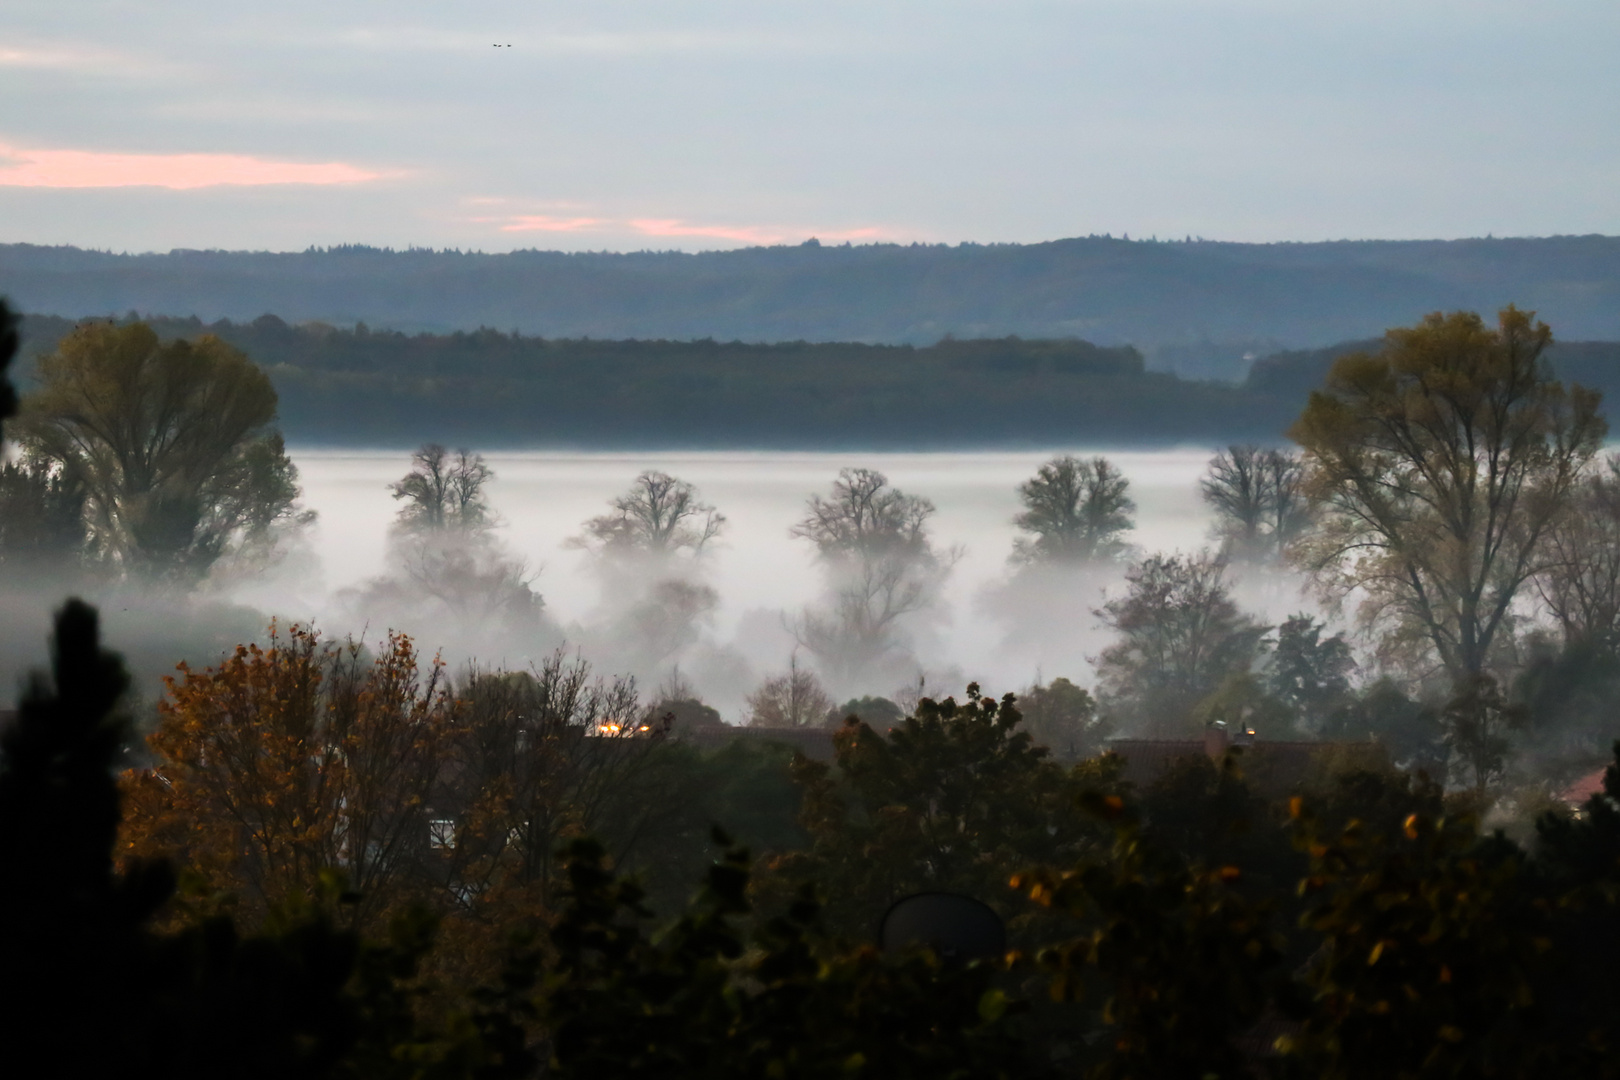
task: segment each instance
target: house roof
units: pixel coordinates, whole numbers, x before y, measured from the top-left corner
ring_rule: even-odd
[[[1561,801],[1573,807],[1580,807],[1593,797],[1604,792],[1604,778],[1608,767],[1603,767],[1581,777],[1568,786],[1558,797]]]

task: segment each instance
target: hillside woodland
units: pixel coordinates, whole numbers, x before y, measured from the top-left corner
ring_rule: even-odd
[[[1377,339],[1261,357],[1240,383],[1198,381],[1148,369],[1141,353],[1131,346],[1101,347],[1082,340],[952,339],[925,346],[798,341],[766,345],[716,341],[549,339],[488,329],[439,335],[310,323],[294,326],[271,314],[244,323],[128,316],[113,322],[143,321],[164,340],[212,334],[252,357],[276,387],[283,435],[304,445],[414,446],[423,439],[496,448],[643,448],[966,449],[1003,446],[1145,446],[1279,440],[1338,356],[1378,346]],[[1611,393],[1620,391],[1620,343],[1559,342],[1546,354],[1559,376]],[[71,332],[77,320],[34,315],[23,321],[22,386],[34,383],[33,366]]]
[[[25,245],[0,245],[0,287],[26,312],[81,317],[137,311],[246,322],[269,310],[296,324],[311,320],[442,333],[485,326],[554,338],[861,342],[924,345],[950,334],[960,338],[1080,338],[1106,345],[1136,344],[1157,365],[1196,377],[1237,378],[1242,358],[1288,348],[1316,348],[1406,325],[1432,310],[1494,310],[1511,301],[1538,311],[1571,340],[1620,340],[1620,237],[1244,244],[1194,239],[1090,236],[1036,244],[803,245],[688,254],[673,252],[614,253],[399,251],[353,246],[288,253],[192,251],[134,255]]]

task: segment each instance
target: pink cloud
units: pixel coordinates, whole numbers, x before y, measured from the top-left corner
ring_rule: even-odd
[[[550,232],[572,232],[588,230],[605,223],[602,219],[587,217],[563,218],[544,215],[522,215],[510,219],[499,227],[502,232],[525,232],[529,231]]]
[[[67,150],[27,150],[0,144],[0,186],[55,188],[83,188],[151,186],[181,190],[213,186],[251,186],[285,184],[351,184],[377,179],[384,175],[342,163],[300,163],[272,161],[244,155],[214,154],[125,154]]]

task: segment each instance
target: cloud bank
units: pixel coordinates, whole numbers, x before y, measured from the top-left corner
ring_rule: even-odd
[[[341,162],[303,163],[270,160],[254,156],[210,153],[135,154],[77,150],[29,149],[0,144],[0,186],[38,188],[107,188],[143,186],[182,190],[220,186],[305,185],[341,185],[363,183],[381,178],[384,174]]]

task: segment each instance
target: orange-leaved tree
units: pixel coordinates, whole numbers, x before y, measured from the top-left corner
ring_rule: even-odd
[[[326,645],[310,627],[292,626],[284,636],[272,625],[268,647],[244,645],[218,667],[196,672],[181,664],[182,678],[169,678],[157,729],[147,740],[157,762],[124,775],[126,813],[120,850],[125,857],[172,856],[187,870],[198,894],[233,897],[243,914],[256,918],[286,902],[329,895],[335,882],[350,891],[343,909],[357,929],[376,924],[378,916],[417,896],[433,846],[431,801],[454,737],[456,709],[438,661],[423,671],[410,637],[394,633],[373,659],[358,644]]]

